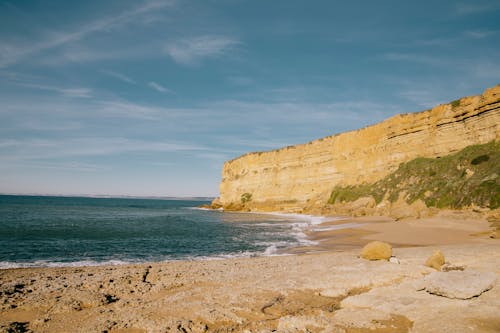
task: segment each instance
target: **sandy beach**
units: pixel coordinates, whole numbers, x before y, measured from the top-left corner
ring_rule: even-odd
[[[500,279],[500,241],[491,238],[491,226],[486,220],[464,216],[458,213],[418,220],[396,221],[386,218],[367,217],[332,221],[315,226],[318,230],[310,232],[309,237],[319,242],[315,246],[291,250],[297,255],[204,261],[187,261],[120,266],[10,269],[0,271],[0,331],[7,332],[379,332],[498,332],[500,328]],[[457,274],[493,274],[497,278],[488,289],[469,299],[458,299],[436,295],[425,289],[426,277],[437,271],[424,265],[426,259],[437,249],[442,251],[448,263],[458,269]],[[360,248],[371,240],[391,242],[397,262],[367,260],[359,258]],[[349,223],[355,228],[333,230],[333,226]]]

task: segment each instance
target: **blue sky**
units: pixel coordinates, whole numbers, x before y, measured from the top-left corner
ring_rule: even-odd
[[[467,95],[473,95],[500,83],[500,1],[241,1],[237,0],[175,1],[44,1],[0,1],[0,193],[165,196],[217,196],[223,162],[247,152],[274,149],[373,124],[398,113],[419,111]]]

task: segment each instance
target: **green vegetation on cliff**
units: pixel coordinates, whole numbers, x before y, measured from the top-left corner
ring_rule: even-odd
[[[449,208],[460,208],[472,205],[494,209],[500,207],[500,142],[491,142],[486,144],[470,146],[456,153],[438,158],[418,158],[400,165],[397,170],[375,183],[344,187],[336,186],[333,190],[329,200],[330,204],[354,201],[362,197],[373,197],[378,204],[384,199],[395,202],[401,195],[409,205],[420,198],[428,207]]]

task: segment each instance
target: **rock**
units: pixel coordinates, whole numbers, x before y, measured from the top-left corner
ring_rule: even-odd
[[[466,271],[453,271],[449,272],[433,272],[424,278],[425,288],[426,291],[431,294],[457,299],[468,299],[480,295],[493,287],[496,280],[496,274],[492,272]]]
[[[435,251],[433,255],[432,255],[426,260],[425,265],[426,266],[433,268],[439,271],[440,269],[441,271],[441,266],[445,263],[445,259],[443,254],[440,250],[436,250],[438,251]]]
[[[401,264],[400,263],[399,259],[394,256],[391,256],[389,260],[389,262],[397,264]]]
[[[368,260],[388,260],[392,255],[392,246],[387,243],[378,241],[374,241],[369,243],[364,246],[361,252],[361,257]]]
[[[411,204],[408,204],[404,198],[404,196],[400,194],[400,196],[397,201],[391,204],[389,213],[395,220],[399,221],[411,218],[419,218],[424,217],[430,215],[429,210],[425,203],[421,199],[417,200]]]
[[[220,199],[221,198],[216,197],[218,198],[216,198],[211,202],[210,207],[212,209],[219,209],[223,207],[221,202]]]

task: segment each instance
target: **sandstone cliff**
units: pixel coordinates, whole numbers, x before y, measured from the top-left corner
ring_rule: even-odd
[[[334,187],[356,185],[376,182],[396,170],[401,163],[409,161],[417,157],[439,157],[458,151],[470,145],[498,141],[500,134],[500,85],[485,91],[482,95],[462,98],[448,104],[438,106],[424,112],[397,115],[373,126],[320,139],[304,144],[266,152],[250,153],[225,163],[220,186],[220,203],[224,208],[270,211],[280,210],[301,212],[325,206]]]

